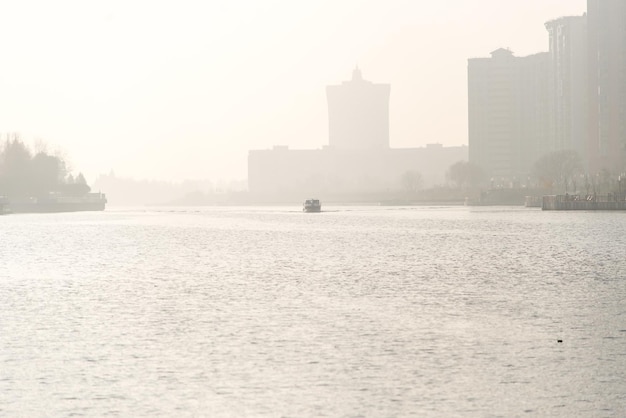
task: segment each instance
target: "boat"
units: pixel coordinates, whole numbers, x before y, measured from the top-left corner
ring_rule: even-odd
[[[308,199],[304,202],[303,207],[303,212],[321,212],[321,204],[319,200],[317,199]]]

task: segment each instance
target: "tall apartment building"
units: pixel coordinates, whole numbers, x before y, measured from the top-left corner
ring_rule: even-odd
[[[547,71],[549,60],[548,53],[541,53],[523,57],[515,57],[511,51],[506,49],[499,49],[492,52],[490,58],[474,58],[468,60],[468,112],[469,134],[469,161],[481,167],[487,176],[497,182],[525,182],[531,172],[534,161],[542,155],[548,136],[548,116]]]
[[[377,84],[364,80],[360,71],[357,67],[353,72],[351,80],[338,85],[327,86],[326,90],[328,104],[329,126],[329,147],[336,149],[389,149],[389,106],[390,84]]]
[[[549,67],[549,140],[545,151],[552,151],[568,149],[575,150],[586,164],[587,162],[588,115],[587,84],[587,22],[586,15],[563,17],[546,22],[545,26],[549,34],[549,52],[550,56]]]
[[[590,172],[595,173],[605,169],[616,175],[626,170],[626,0],[588,0],[587,5],[588,46],[589,130],[588,152],[589,156]]]

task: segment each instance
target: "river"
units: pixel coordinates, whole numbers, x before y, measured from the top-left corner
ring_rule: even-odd
[[[621,416],[626,408],[626,212],[554,212],[512,207],[379,207],[326,206],[322,213],[304,214],[296,207],[115,208],[100,212],[0,216],[0,416],[252,416],[259,417],[354,416],[381,417],[418,416]]]

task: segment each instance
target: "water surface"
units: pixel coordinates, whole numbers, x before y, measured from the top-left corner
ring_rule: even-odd
[[[91,213],[0,216],[0,416],[120,415],[125,416],[538,416],[620,416],[626,408],[626,212],[550,212],[521,208],[415,207],[330,207],[320,214],[306,214],[293,207],[117,209]]]

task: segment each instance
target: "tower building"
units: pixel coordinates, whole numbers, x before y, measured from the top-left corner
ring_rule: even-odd
[[[540,53],[524,57],[515,57],[510,50],[501,48],[492,52],[490,58],[473,58],[468,61],[468,100],[469,158],[470,162],[479,166],[487,176],[499,182],[523,182],[528,176],[534,162],[543,152],[543,147],[547,140],[548,113],[547,108],[547,77],[548,53]]]
[[[588,51],[589,137],[588,148],[590,163],[590,172],[596,173],[604,169],[616,174],[626,171],[626,0],[587,0]]]
[[[587,34],[586,15],[581,16],[566,16],[546,22],[545,26],[549,34],[549,52],[550,56],[549,73],[549,93],[550,139],[547,151],[552,151],[570,149],[576,151],[586,164],[587,157],[588,118],[587,57]]]
[[[350,81],[344,82],[340,85],[331,85],[326,87],[329,121],[329,145],[331,149],[389,149],[389,106],[390,84],[377,84],[364,80],[359,69],[355,68]]]

